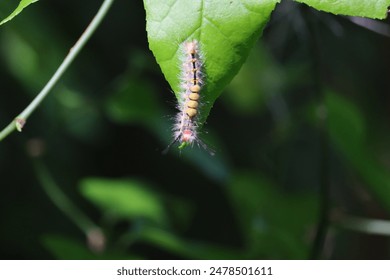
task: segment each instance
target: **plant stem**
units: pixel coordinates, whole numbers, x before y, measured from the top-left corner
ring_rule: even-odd
[[[355,231],[360,232],[367,234],[374,234],[379,235],[390,236],[390,220],[373,219],[351,216],[344,216],[339,221],[335,221],[334,225],[341,228]]]
[[[0,132],[0,142],[4,139],[11,133],[16,129],[20,131],[28,118],[35,110],[62,76],[89,39],[95,31],[107,13],[112,4],[114,0],[104,0],[96,15],[78,40],[75,44],[70,50],[68,54],[64,60],[51,78],[41,91],[27,107],[6,127]]]
[[[321,76],[323,65],[321,65],[321,55],[320,30],[318,27],[318,22],[312,18],[311,12],[306,9],[304,11],[310,38],[309,45],[309,50],[313,61],[312,66],[313,92],[316,92],[315,101],[318,105],[317,110],[317,116],[319,123],[318,131],[319,141],[319,205],[318,222],[311,250],[309,254],[310,259],[320,259],[323,251],[329,226],[330,204],[330,184],[329,155],[330,151],[329,146],[329,142],[326,105],[325,100],[325,93],[322,85]]]
[[[53,203],[71,220],[77,225],[80,230],[87,234],[92,229],[98,228],[91,219],[84,214],[65,194],[61,189],[54,181],[49,172],[45,166],[41,161],[35,159],[34,163],[34,167],[39,181],[43,189]]]
[[[326,119],[322,119],[324,120],[320,120],[321,124],[320,131],[320,152],[321,156],[320,171],[319,196],[320,194],[319,205],[319,210],[318,223],[315,236],[310,254],[310,259],[320,259],[324,247],[329,226],[330,204],[330,200],[329,159],[329,151],[328,136],[326,128]]]
[[[100,227],[99,227],[85,214],[72,202],[55,182],[48,170],[42,162],[38,160],[34,160],[34,167],[39,181],[43,189],[53,203],[82,231],[83,231],[87,238],[87,244],[91,250],[97,253],[103,251],[105,247],[106,240],[105,236]]]

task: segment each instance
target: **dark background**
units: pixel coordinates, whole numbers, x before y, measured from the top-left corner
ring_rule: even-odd
[[[0,143],[0,258],[5,259],[111,259],[125,258],[158,259],[299,259],[314,258],[337,259],[388,259],[390,227],[384,220],[389,218],[390,202],[389,65],[390,38],[353,23],[350,18],[323,13],[289,1],[278,4],[264,32],[241,71],[217,101],[201,136],[216,152],[214,158],[197,146],[179,153],[175,147],[165,156],[160,153],[170,141],[170,127],[175,111],[175,98],[148,48],[145,26],[145,12],[141,1],[117,0],[96,33],[49,96],[29,119],[22,134],[14,133]],[[12,21],[0,27],[0,126],[4,127],[23,110],[49,79],[97,11],[101,1],[40,1],[29,7]],[[15,6],[1,3],[1,15],[3,19]],[[389,30],[388,21],[382,21],[383,26]],[[381,222],[375,229],[372,222]]]

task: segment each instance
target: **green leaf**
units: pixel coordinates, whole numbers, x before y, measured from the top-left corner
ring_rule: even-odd
[[[1,25],[11,20],[20,13],[22,12],[22,10],[31,4],[36,2],[39,0],[21,0],[17,8],[7,17],[0,22],[0,26]]]
[[[328,126],[331,138],[342,150],[345,153],[354,158],[360,157],[362,149],[366,150],[364,147],[364,143],[366,136],[366,127],[364,118],[358,108],[352,103],[340,95],[329,91],[326,95],[325,101],[328,113]]]
[[[388,168],[384,167],[373,155],[373,151],[367,143],[367,132],[365,120],[358,107],[340,95],[332,92],[326,92],[326,104],[328,115],[328,128],[331,139],[338,149],[357,171],[367,184],[367,187],[390,213],[390,174]]]
[[[382,19],[386,18],[387,14],[387,10],[390,5],[390,0],[358,0],[360,1],[352,0],[294,0],[298,2],[304,3],[316,9],[332,13],[338,15],[338,14],[352,16],[356,16],[373,18]]]
[[[219,246],[214,245],[201,242],[189,241],[184,240],[169,232],[160,229],[148,227],[142,231],[141,238],[143,241],[168,251],[190,259],[243,259],[244,255],[239,251],[230,248],[226,248]]]
[[[188,0],[144,0],[146,15],[149,46],[152,51],[166,78],[178,98],[181,91],[180,82],[180,72],[182,52],[181,43],[196,39],[199,43],[203,61],[203,71],[205,75],[205,85],[201,92],[203,104],[200,115],[200,123],[204,122],[213,104],[224,88],[238,72],[254,44],[259,37],[273,10],[278,0],[234,0],[216,1],[204,0],[200,1]]]
[[[105,212],[125,219],[130,219],[143,218],[161,224],[165,224],[167,219],[166,220],[165,210],[159,197],[144,184],[138,181],[126,180],[114,180],[93,178],[89,178],[81,181],[81,190],[83,195]]]
[[[91,260],[124,259],[141,259],[135,256],[129,255],[125,255],[121,253],[113,252],[109,252],[95,253],[88,249],[86,244],[84,244],[76,240],[71,239],[71,238],[58,235],[46,235],[42,238],[42,242],[45,248],[53,254],[55,258],[65,260]]]

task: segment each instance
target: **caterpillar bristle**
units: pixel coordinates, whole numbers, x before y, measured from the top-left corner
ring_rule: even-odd
[[[204,83],[204,76],[202,68],[203,64],[202,58],[203,57],[199,48],[199,43],[195,40],[187,41],[180,46],[183,52],[183,55],[181,59],[181,89],[179,99],[179,103],[177,107],[179,111],[175,119],[175,123],[173,127],[173,140],[163,152],[166,153],[172,145],[178,142],[180,150],[187,146],[192,146],[196,143],[207,151],[213,156],[215,152],[208,148],[206,144],[198,138],[198,125],[199,109],[201,106],[201,93]]]

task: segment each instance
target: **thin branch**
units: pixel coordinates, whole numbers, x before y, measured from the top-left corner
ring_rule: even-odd
[[[319,208],[318,222],[315,235],[309,257],[312,259],[319,259],[321,257],[329,227],[330,203],[330,195],[329,146],[327,118],[327,113],[325,101],[325,93],[322,84],[321,76],[323,66],[321,63],[321,45],[319,36],[320,32],[315,19],[312,19],[309,11],[305,9],[306,21],[309,32],[310,39],[309,50],[313,61],[312,66],[313,91],[316,95],[315,98],[318,105],[317,116],[319,123],[318,131],[319,135]]]
[[[333,225],[341,228],[360,232],[368,234],[382,235],[386,236],[390,236],[390,220],[371,219],[359,217],[351,216],[346,216],[336,221],[335,221]]]
[[[104,18],[112,4],[114,0],[104,0],[104,1],[97,13],[93,19],[74,46],[72,47],[62,63],[48,82],[38,95],[34,99],[11,123],[0,132],[0,142],[4,139],[11,133],[15,130],[21,131],[25,123],[28,118],[35,110],[48,94],[58,81],[90,38]]]
[[[77,225],[79,229],[86,233],[93,229],[99,227],[94,224],[92,220],[85,215],[63,192],[60,188],[54,181],[49,172],[43,163],[37,160],[34,163],[35,170],[39,181],[45,192],[53,203],[67,216]]]
[[[87,238],[87,242],[91,250],[96,252],[100,252],[104,250],[105,244],[105,237],[101,229],[83,212],[72,202],[55,182],[45,165],[39,160],[36,160],[33,162],[37,177],[44,191],[59,210],[65,214],[80,230],[84,232]]]

